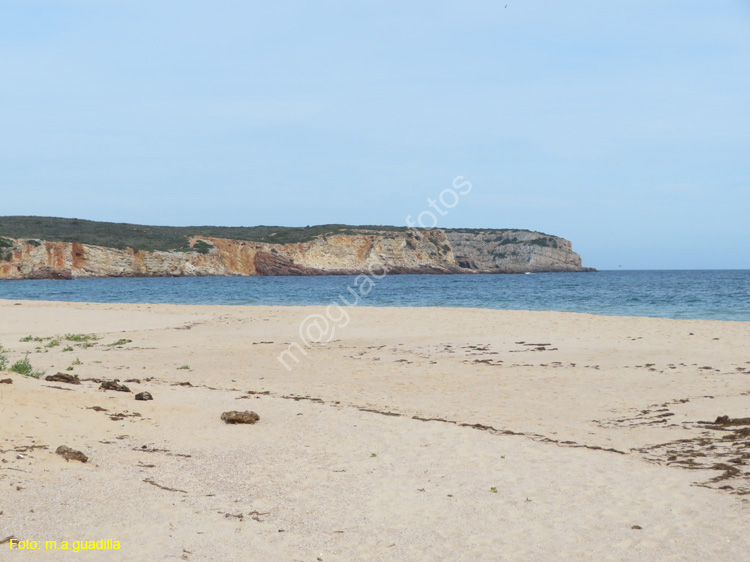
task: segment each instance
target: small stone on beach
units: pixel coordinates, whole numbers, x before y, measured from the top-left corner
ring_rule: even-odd
[[[135,395],[135,399],[140,401],[144,401],[153,400],[153,399],[152,395],[148,392],[143,391]]]
[[[257,413],[250,411],[238,412],[240,411],[230,411],[222,413],[221,418],[226,424],[254,424],[260,419]]]
[[[64,445],[60,445],[56,450],[56,454],[61,455],[66,461],[75,460],[85,463],[88,461],[88,457],[80,451],[74,450]]]

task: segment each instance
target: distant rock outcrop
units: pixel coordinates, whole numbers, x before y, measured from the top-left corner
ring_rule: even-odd
[[[491,231],[468,231],[455,230],[445,233],[451,244],[458,264],[463,268],[483,272],[511,273],[560,271],[590,271],[582,266],[581,257],[573,251],[571,242],[561,238],[528,231],[513,230]]]
[[[190,250],[152,251],[113,248],[77,243],[5,238],[3,254],[0,258],[0,279],[67,279],[91,277],[310,275],[405,273],[505,273],[591,271],[581,266],[581,257],[572,250],[571,242],[561,238],[524,230],[393,230],[383,231],[360,229],[341,234],[323,235],[308,241],[282,244],[197,236],[190,237]]]

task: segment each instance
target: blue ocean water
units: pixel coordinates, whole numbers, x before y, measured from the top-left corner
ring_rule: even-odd
[[[326,305],[344,300],[368,306],[426,307],[469,307],[502,309],[567,311],[611,315],[750,321],[750,270],[704,270],[700,271],[603,271],[597,272],[512,275],[389,275],[381,279],[343,276],[303,277],[198,277],[176,278],[124,278],[57,280],[0,281],[0,299],[98,302],[247,305]]]

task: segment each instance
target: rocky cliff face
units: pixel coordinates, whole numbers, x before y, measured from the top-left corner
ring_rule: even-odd
[[[272,244],[219,238],[191,237],[192,251],[154,251],[122,250],[82,244],[5,238],[0,256],[0,279],[20,279],[104,277],[268,275],[316,275],[373,273],[499,273],[561,271],[586,271],[581,266],[581,259],[567,240],[528,231],[445,231],[437,229],[428,231],[399,231],[391,232],[360,230],[353,234],[329,235],[306,242],[289,244]]]
[[[581,257],[573,251],[571,242],[564,239],[535,232],[515,230],[487,231],[465,231],[455,230],[447,232],[447,237],[451,244],[458,263],[461,267],[480,272],[515,273],[551,271],[558,272],[568,271],[572,272],[589,270],[582,267]]]

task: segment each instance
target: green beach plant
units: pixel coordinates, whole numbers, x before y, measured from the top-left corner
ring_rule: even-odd
[[[81,342],[96,341],[100,339],[100,338],[94,335],[80,334],[68,333],[70,334],[65,334],[64,339],[68,341],[77,342]]]
[[[28,351],[23,359],[16,362],[10,367],[10,371],[26,376],[39,379],[44,373],[44,371],[35,371],[28,357]]]
[[[111,347],[119,347],[132,342],[132,340],[128,339],[120,339],[110,344],[107,344]]]
[[[29,335],[25,337],[24,337],[19,340],[21,342],[41,342],[39,343],[49,340],[53,340],[53,338],[51,337],[45,337],[47,338]]]

